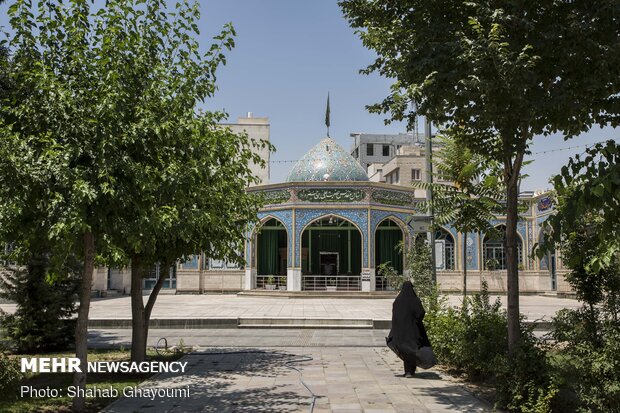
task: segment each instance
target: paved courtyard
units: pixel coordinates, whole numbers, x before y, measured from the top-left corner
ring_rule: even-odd
[[[229,295],[170,295],[164,294],[159,296],[152,314],[152,318],[181,319],[204,318],[260,318],[264,317],[285,318],[320,318],[390,320],[393,299],[327,298],[306,298],[260,297]],[[528,296],[520,296],[520,311],[531,321],[549,318],[562,308],[576,308],[580,305],[576,300],[549,296]],[[94,299],[91,304],[90,319],[131,319],[130,296],[123,296],[114,298]],[[455,295],[448,295],[449,305],[460,305],[463,297]],[[14,311],[14,304],[0,304],[0,308],[6,311]],[[506,306],[506,296],[499,296],[505,308]],[[493,300],[497,297],[492,295]]]
[[[103,411],[110,413],[133,412],[211,412],[215,413],[240,412],[278,413],[283,412],[309,412],[314,400],[314,413],[475,412],[494,411],[489,403],[478,398],[462,384],[436,369],[419,371],[413,379],[402,378],[402,364],[394,354],[385,347],[386,328],[334,328],[150,328],[148,346],[155,346],[161,338],[165,338],[169,346],[183,345],[192,347],[194,352],[187,356],[189,371],[182,375],[161,374],[143,384],[143,388],[168,388],[189,389],[189,397],[142,398],[138,397],[120,399]],[[152,319],[249,318],[294,318],[390,320],[393,299],[309,298],[258,297],[227,295],[161,295],[154,309]],[[558,309],[579,307],[578,301],[546,296],[521,296],[521,310],[531,321],[550,318]],[[118,297],[92,300],[91,319],[130,319],[130,297]],[[89,343],[90,348],[131,345],[131,330],[127,328],[90,328]],[[451,306],[460,304],[461,296],[447,296]],[[4,304],[0,308],[11,311],[15,306]],[[506,297],[500,297],[504,305]]]
[[[337,347],[322,348],[310,347],[255,350],[251,349],[225,349],[230,354],[213,354],[213,349],[206,349],[201,353],[187,356],[189,372],[182,376],[163,374],[144,384],[145,388],[188,388],[191,394],[186,398],[127,398],[119,400],[103,411],[108,413],[135,412],[260,412],[265,413],[296,412],[309,412],[313,399],[310,390],[315,396],[313,413],[344,413],[363,412],[367,413],[424,412],[492,412],[490,405],[476,397],[462,385],[434,369],[419,371],[414,378],[402,378],[402,364],[393,353],[385,348]],[[310,391],[302,383],[302,379]]]
[[[475,395],[461,383],[437,369],[421,370],[412,379],[402,378],[402,363],[385,345],[386,329],[240,328],[195,328],[191,329],[151,328],[148,344],[155,347],[160,338],[166,338],[168,346],[180,345],[191,346],[195,352],[187,356],[189,371],[181,377],[163,373],[142,385],[146,388],[187,388],[191,394],[185,398],[124,398],[110,405],[104,412],[211,412],[215,413],[250,412],[272,413],[287,412],[341,413],[450,412],[492,412],[492,406]],[[207,318],[212,317],[281,318],[390,319],[392,299],[353,299],[254,297],[226,295],[178,296],[162,295],[155,307],[153,318]],[[573,308],[579,305],[575,300],[538,296],[522,296],[521,311],[531,320],[548,319],[560,308]],[[131,341],[131,329],[109,329],[97,328],[89,331],[89,347],[129,345]],[[91,312],[92,318],[129,318],[129,297],[95,300]],[[450,305],[460,305],[461,297],[449,296]]]

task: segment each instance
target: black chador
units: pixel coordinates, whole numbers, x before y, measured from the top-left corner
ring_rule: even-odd
[[[431,346],[422,321],[425,315],[425,311],[420,299],[416,294],[410,281],[405,281],[400,291],[393,304],[392,319],[392,328],[386,340],[388,345],[404,363],[405,376],[409,376],[414,374],[416,367],[416,354],[419,348],[425,346]]]

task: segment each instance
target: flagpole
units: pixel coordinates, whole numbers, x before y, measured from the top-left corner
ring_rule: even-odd
[[[325,124],[327,128],[327,137],[330,137],[329,131],[330,125],[330,105],[329,92],[328,92],[326,109],[325,120]]]

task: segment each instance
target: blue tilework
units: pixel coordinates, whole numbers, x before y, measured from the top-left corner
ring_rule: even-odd
[[[357,161],[346,151],[331,138],[326,138],[321,141],[309,151],[298,161],[290,172],[286,180],[288,182],[325,181],[368,181],[368,177],[365,171]]]
[[[292,266],[292,236],[293,232],[292,223],[292,209],[288,209],[284,210],[268,211],[258,212],[258,218],[262,223],[270,218],[276,218],[284,224],[287,232],[287,265],[288,267]],[[252,235],[254,231],[254,225],[248,230],[248,241],[246,243],[245,258],[247,263],[251,262]]]
[[[300,254],[301,252],[301,237],[304,227],[313,221],[324,216],[334,215],[345,219],[353,223],[359,227],[362,234],[361,238],[363,251],[362,255],[362,268],[368,268],[368,222],[366,209],[297,209],[295,223],[296,244],[295,251],[295,267],[301,266]]]
[[[406,235],[406,243],[408,244],[414,235],[413,230],[406,223],[411,215],[408,213],[402,213],[390,211],[375,210],[371,210],[371,234],[370,241],[371,261],[370,266],[375,267],[375,234],[378,226],[385,218],[390,218],[403,227],[407,228]]]

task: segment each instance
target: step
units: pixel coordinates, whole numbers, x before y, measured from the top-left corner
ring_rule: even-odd
[[[367,319],[333,319],[301,318],[240,318],[238,328],[310,328],[314,329],[318,328],[369,329],[373,329],[373,320]]]
[[[350,291],[291,291],[269,290],[246,290],[237,293],[238,296],[261,297],[292,298],[337,298],[368,299],[394,299],[398,293],[393,291],[376,291],[372,292]]]
[[[203,318],[181,319],[151,319],[149,323],[149,328],[160,329],[192,329],[215,328],[237,328],[238,322],[238,318]],[[127,328],[132,328],[132,319],[89,319],[88,328],[124,329]]]

